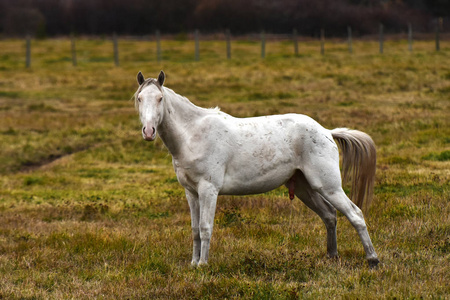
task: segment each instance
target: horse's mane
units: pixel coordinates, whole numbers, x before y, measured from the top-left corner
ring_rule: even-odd
[[[137,95],[146,87],[152,84],[154,84],[162,91],[164,95],[167,95],[171,97],[176,97],[182,100],[183,101],[187,102],[196,107],[202,110],[208,111],[213,113],[217,113],[220,112],[220,108],[217,106],[213,108],[205,108],[199,107],[192,103],[190,100],[183,96],[178,94],[171,89],[166,87],[161,87],[156,79],[151,78],[147,78],[144,82],[144,83],[139,86],[137,90],[134,94],[132,98],[134,101],[136,110],[138,110],[138,106]]]
[[[189,103],[189,104],[194,106],[199,109],[208,112],[215,113],[220,112],[220,108],[217,106],[213,108],[205,108],[197,106],[188,99],[188,98],[177,93],[171,89],[166,87],[164,87],[164,94],[169,96],[172,97],[177,97],[179,101],[180,100]]]

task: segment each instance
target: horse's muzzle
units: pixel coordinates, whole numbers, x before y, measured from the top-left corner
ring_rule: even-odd
[[[156,136],[156,129],[153,127],[150,128],[144,127],[143,126],[142,133],[144,140],[148,141],[152,141],[155,140]]]

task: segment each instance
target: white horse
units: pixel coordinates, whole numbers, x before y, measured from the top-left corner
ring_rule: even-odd
[[[336,209],[345,215],[359,234],[370,267],[376,266],[379,261],[370,239],[360,207],[371,198],[375,173],[376,155],[374,141],[366,134],[359,131],[342,128],[328,130],[306,115],[292,114],[245,118],[237,118],[215,109],[205,109],[196,106],[186,98],[163,86],[166,75],[161,71],[157,79],[145,79],[140,71],[137,76],[139,87],[134,95],[136,107],[143,125],[142,132],[143,138],[148,141],[155,140],[157,132],[173,158],[173,165],[179,182],[184,188],[190,208],[193,239],[193,255],[191,264],[194,266],[207,264],[217,199],[218,195],[243,195],[267,192],[284,184],[288,187],[290,198],[294,199],[294,194],[322,218],[327,230],[327,252],[329,257],[337,257],[336,226]],[[342,189],[338,148],[333,139],[336,139],[343,152],[343,166],[344,178],[350,172],[353,178],[352,189],[358,207],[349,199]]]

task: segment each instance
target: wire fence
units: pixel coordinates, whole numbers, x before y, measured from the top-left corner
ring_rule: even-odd
[[[267,34],[264,30],[257,34],[250,34],[243,36],[232,36],[231,32],[227,30],[223,33],[203,35],[196,29],[192,34],[174,35],[166,35],[163,37],[160,30],[156,30],[153,35],[139,36],[125,36],[119,37],[115,32],[110,39],[113,50],[112,53],[115,66],[120,66],[119,44],[119,40],[146,41],[154,41],[156,44],[156,62],[162,62],[164,49],[162,46],[162,40],[175,40],[194,41],[193,54],[194,61],[200,61],[201,57],[200,45],[202,41],[220,40],[225,42],[226,59],[232,59],[232,42],[246,40],[260,43],[260,55],[261,59],[265,59],[267,54],[266,43],[269,41],[286,41],[292,43],[292,55],[299,56],[299,43],[318,39],[299,36],[295,28],[290,34]],[[413,52],[414,48],[413,46],[414,40],[434,39],[435,51],[441,51],[441,42],[443,35],[441,31],[442,24],[438,25],[434,33],[419,33],[414,36],[412,25],[408,23],[406,36],[407,42],[407,48],[409,52]],[[369,41],[377,40],[379,45],[379,54],[383,54],[386,50],[384,45],[386,40],[385,27],[383,24],[379,24],[378,37],[374,36],[358,37],[358,40]],[[26,68],[31,68],[32,49],[31,36],[27,35],[25,39],[26,54],[25,63]],[[352,54],[354,51],[352,31],[352,27],[347,27],[347,33],[345,37],[341,37],[339,40],[346,43],[348,48],[348,53]],[[75,68],[78,64],[77,51],[77,38],[72,34],[70,38],[71,42],[71,51],[72,63]],[[322,29],[319,37],[320,47],[318,52],[322,55],[326,55],[326,32]],[[398,35],[389,35],[390,39],[405,39],[405,34]],[[336,41],[337,37],[330,40]]]

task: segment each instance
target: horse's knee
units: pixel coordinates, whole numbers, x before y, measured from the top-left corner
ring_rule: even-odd
[[[358,230],[367,230],[367,227],[365,221],[364,216],[360,208],[356,206],[352,201],[351,203],[351,208],[352,206],[351,212],[348,217],[352,225]]]
[[[210,240],[210,239],[212,235],[212,227],[208,226],[201,226],[199,232],[199,236],[201,240]]]
[[[359,219],[359,220],[352,222],[352,224],[357,231],[358,232],[366,232],[367,230],[367,226],[364,220],[365,219]]]

